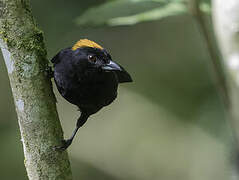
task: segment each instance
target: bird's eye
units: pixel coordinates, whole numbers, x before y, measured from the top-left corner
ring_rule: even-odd
[[[92,55],[89,55],[88,58],[89,60],[95,63],[97,59],[96,56]]]

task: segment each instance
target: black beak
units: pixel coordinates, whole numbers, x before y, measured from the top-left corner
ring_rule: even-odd
[[[112,61],[109,62],[109,63],[103,66],[102,67],[103,70],[108,71],[122,71],[121,67],[119,65]]]

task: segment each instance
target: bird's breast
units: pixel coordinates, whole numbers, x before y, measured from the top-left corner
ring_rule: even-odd
[[[113,102],[117,95],[118,81],[116,76],[117,75],[112,72],[109,72],[105,73],[97,73],[93,74],[93,73],[87,76],[82,76],[78,75],[74,76],[67,76],[67,74],[64,78],[63,76],[56,73],[55,74],[55,81],[57,85],[57,87],[62,96],[69,102],[78,106],[81,108],[90,108],[94,107],[101,108]]]

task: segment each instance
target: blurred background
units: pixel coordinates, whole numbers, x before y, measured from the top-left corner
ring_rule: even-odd
[[[193,17],[184,12],[179,6],[175,6],[178,11],[173,17],[166,5],[159,0],[144,2],[138,6],[132,3],[140,1],[105,1],[93,0],[89,1],[59,0],[31,0],[32,7],[35,18],[40,27],[44,31],[49,60],[61,49],[71,46],[78,40],[82,38],[87,38],[95,41],[107,49],[112,56],[113,60],[122,65],[132,76],[134,83],[120,85],[117,100],[112,104],[91,117],[83,128],[79,132],[73,144],[68,151],[70,156],[74,179],[94,180],[161,180],[227,180],[233,175],[231,165],[233,147],[233,137],[222,102],[215,85],[211,70],[210,59],[204,39]],[[23,180],[27,179],[22,148],[16,114],[4,60],[0,56],[0,135],[1,139],[0,160],[0,179],[12,180],[14,179]],[[64,100],[54,87],[54,91],[58,101],[57,105],[65,137],[70,136],[79,115],[77,108]],[[157,8],[165,7],[158,18],[154,20],[154,16],[141,15],[145,12],[152,12]],[[138,13],[140,21],[116,17],[127,16],[135,18]]]

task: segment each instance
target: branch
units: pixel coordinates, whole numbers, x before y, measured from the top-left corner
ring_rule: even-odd
[[[45,75],[45,71],[48,66],[48,62],[46,58],[46,51],[43,40],[43,34],[36,26],[30,9],[29,0],[0,0],[0,43],[3,55],[7,68],[15,104],[19,123],[25,158],[25,161],[24,161],[28,176],[30,180],[49,180],[71,180],[72,178],[69,160],[66,152],[55,152],[52,147],[59,144],[63,136],[62,130],[56,109],[55,98],[53,93],[50,79]]]
[[[226,0],[228,1],[220,0],[213,0],[213,22],[216,35],[223,58],[224,66],[227,73],[228,78],[230,95],[231,105],[231,109],[234,126],[237,136],[237,140],[239,140],[239,113],[238,109],[239,105],[239,0]]]
[[[202,0],[188,0],[188,6],[189,10],[196,20],[199,28],[205,40],[205,44],[208,50],[209,56],[210,56],[211,64],[212,69],[214,77],[216,81],[216,84],[217,86],[223,101],[226,108],[228,109],[230,105],[230,100],[229,98],[227,85],[225,77],[223,70],[221,66],[220,59],[217,52],[216,52],[212,38],[210,36],[211,32],[208,29],[208,27],[206,21],[205,21],[203,12],[201,12],[200,7],[200,1]]]

